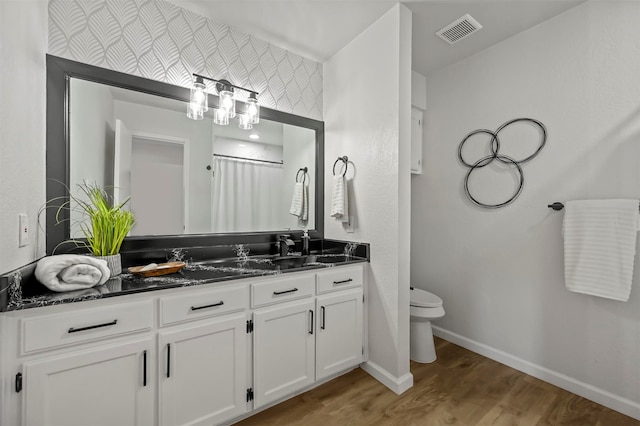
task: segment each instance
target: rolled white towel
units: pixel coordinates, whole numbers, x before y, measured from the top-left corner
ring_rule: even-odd
[[[49,289],[58,292],[62,292],[85,289],[103,284],[110,278],[110,272],[106,261],[90,256],[66,254],[45,257],[39,260],[36,266],[35,275],[37,279]]]

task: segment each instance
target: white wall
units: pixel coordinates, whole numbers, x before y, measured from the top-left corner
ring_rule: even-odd
[[[189,214],[188,222],[189,226],[188,233],[203,233],[210,232],[211,226],[210,208],[211,204],[211,174],[205,167],[212,164],[211,149],[211,120],[195,121],[187,118],[185,113],[162,108],[151,107],[123,101],[115,101],[115,119],[121,119],[134,136],[142,134],[151,134],[156,136],[182,139],[189,139],[189,177],[187,186],[188,190]]]
[[[424,111],[427,106],[426,83],[426,77],[423,75],[415,71],[411,71],[411,105],[416,107]]]
[[[369,362],[366,369],[398,393],[411,386],[412,378],[409,372],[408,335],[409,331],[408,310],[409,280],[408,274],[410,186],[409,177],[410,142],[408,132],[410,128],[410,81],[411,13],[404,5],[397,5],[324,64],[325,161],[325,237],[371,243],[371,259],[369,279]],[[330,217],[330,199],[333,180],[331,172],[335,158],[345,155],[349,156],[350,212],[356,216],[354,234],[347,234],[342,224]]]
[[[0,207],[0,273],[7,272],[31,261],[44,254],[44,239],[37,243],[37,215],[45,200],[45,153],[44,149],[45,127],[45,98],[46,90],[45,55],[47,44],[47,1],[0,1]],[[18,249],[18,213],[27,213],[29,218],[31,245]]]
[[[230,138],[223,136],[216,136],[213,145],[213,153],[215,154],[239,157],[249,159],[279,162],[283,161],[283,145],[275,145]]]
[[[316,166],[315,159],[315,131],[308,129],[287,125],[283,125],[283,154],[284,158],[283,173],[284,184],[283,191],[283,203],[282,201],[285,229],[299,229],[304,228],[311,229],[315,229],[315,198],[316,194],[315,187]],[[298,217],[294,216],[289,213],[295,183],[297,177],[300,181],[304,180],[302,171],[298,176],[299,168],[307,167],[306,185],[308,185],[309,216],[306,224],[302,225],[298,222]]]
[[[74,194],[78,193],[76,185],[84,181],[101,186],[113,185],[113,170],[107,170],[113,167],[113,147],[115,134],[114,115],[114,100],[108,87],[77,79],[71,79],[70,122],[70,162],[75,165],[70,172],[70,189]]]
[[[625,303],[569,292],[564,286],[561,226],[563,214],[546,208],[551,202],[578,199],[617,198],[640,198],[640,2],[617,2],[588,2],[463,61],[428,76],[424,173],[412,179],[412,217],[411,276],[413,285],[435,292],[444,300],[446,316],[436,322],[444,336],[480,350],[617,409],[640,417],[640,268],[637,261],[631,298]],[[526,185],[520,197],[511,205],[497,210],[484,210],[469,203],[461,189],[466,171],[457,160],[457,146],[466,134],[478,128],[496,129],[501,123],[517,117],[534,117],[548,126],[548,143],[539,156],[523,166]],[[533,142],[505,136],[500,152],[519,158],[532,150]],[[477,198],[487,199],[497,197],[499,188],[483,185],[480,178],[475,186]],[[495,177],[513,185],[508,174]],[[470,147],[469,156],[480,154]]]
[[[87,200],[79,186],[84,183],[101,187],[111,191],[114,184],[114,148],[115,132],[113,98],[109,87],[78,79],[71,79],[70,84],[70,145],[69,153],[70,163],[74,165],[70,171],[70,182],[69,189],[73,196],[83,200]],[[86,215],[71,198],[70,210],[70,235],[74,238],[83,238],[84,235],[80,226],[87,223]]]

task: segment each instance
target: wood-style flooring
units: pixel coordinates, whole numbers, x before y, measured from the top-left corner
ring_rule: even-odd
[[[399,397],[359,368],[334,380],[253,416],[237,424],[244,426],[294,425],[315,426],[352,425],[513,425],[640,426],[640,422],[571,393],[436,337],[437,361],[428,365],[411,362],[411,371],[414,377],[414,386]]]

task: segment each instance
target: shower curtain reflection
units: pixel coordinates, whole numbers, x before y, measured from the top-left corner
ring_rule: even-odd
[[[282,165],[265,163],[254,161],[214,157],[214,164],[212,206],[212,232],[219,233],[232,232],[265,231],[284,228],[282,216],[282,205],[283,169]]]

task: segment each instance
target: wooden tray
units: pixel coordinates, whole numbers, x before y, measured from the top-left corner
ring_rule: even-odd
[[[137,266],[128,268],[128,271],[133,274],[145,277],[149,277],[158,276],[169,274],[177,272],[186,266],[186,262],[169,262],[158,264],[155,269],[141,270],[146,266]]]

